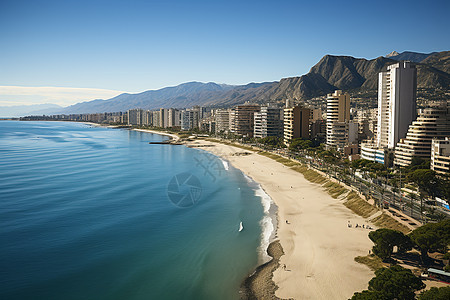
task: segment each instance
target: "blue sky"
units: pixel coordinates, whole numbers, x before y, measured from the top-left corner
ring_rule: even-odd
[[[31,104],[48,102],[63,105],[99,98],[108,98],[120,92],[137,92],[194,81],[240,84],[278,80],[284,77],[303,75],[326,54],[373,58],[386,54],[394,50],[424,52],[450,50],[450,38],[448,16],[450,9],[449,1],[245,1],[81,1],[42,1],[0,0],[0,105]],[[65,96],[42,93],[44,86],[48,90],[66,92]],[[84,93],[76,94],[80,89],[86,89]]]

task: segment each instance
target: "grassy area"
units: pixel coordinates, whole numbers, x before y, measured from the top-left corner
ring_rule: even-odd
[[[305,179],[313,183],[323,184],[328,181],[326,178],[317,172],[313,170],[307,168],[306,166],[302,165],[298,165],[291,168],[292,169],[304,175]]]
[[[391,217],[384,213],[379,216],[378,216],[371,220],[377,227],[382,228],[386,228],[400,231],[404,233],[405,234],[409,233],[411,230],[407,227]]]
[[[371,255],[363,256],[358,256],[354,258],[355,261],[359,263],[367,265],[371,270],[375,271],[383,267],[382,260],[377,256],[373,254],[369,254]]]
[[[218,143],[219,143],[235,147],[240,148],[246,150],[253,151],[256,150],[251,147],[238,144],[233,143],[231,142],[223,141],[215,139],[210,138],[206,138],[203,140]]]
[[[343,202],[345,206],[350,209],[357,214],[365,218],[366,218],[372,215],[378,211],[378,209],[373,206],[359,196],[355,191],[351,191],[347,196],[346,198],[346,202]]]
[[[263,151],[259,151],[258,154],[265,156],[274,160],[286,166],[291,167],[300,165],[299,163],[286,158],[282,157],[278,155]]]
[[[280,156],[278,155],[262,151],[257,153],[264,156],[265,156],[274,160],[284,165],[289,167],[293,170],[302,174],[305,179],[313,183],[323,184],[323,186],[330,195],[334,198],[338,197],[348,190],[344,187],[339,185],[328,180],[323,176],[319,173],[313,170],[302,164]]]
[[[333,198],[337,198],[341,195],[347,191],[348,190],[344,187],[336,183],[329,181],[322,186],[326,189],[326,190]]]

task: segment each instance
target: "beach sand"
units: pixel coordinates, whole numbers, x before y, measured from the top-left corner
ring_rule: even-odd
[[[235,155],[248,151],[232,146],[204,141],[196,141],[188,144],[194,147],[200,145],[215,145],[204,149],[225,159],[261,185],[278,207],[278,222],[277,237],[285,254],[281,256],[273,275],[273,280],[278,288],[275,292],[276,297],[287,299],[349,299],[355,292],[368,288],[368,281],[375,275],[369,268],[354,261],[354,257],[367,255],[373,245],[368,237],[369,229],[355,228],[355,224],[367,224],[365,219],[355,214],[343,205],[342,200],[334,199],[320,186],[304,179],[303,175],[271,159],[252,152],[248,155]],[[347,226],[349,222],[354,225],[350,228]]]

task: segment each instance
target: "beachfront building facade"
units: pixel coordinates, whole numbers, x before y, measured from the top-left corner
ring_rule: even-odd
[[[142,109],[131,109],[127,111],[128,116],[127,123],[129,125],[145,125],[143,121],[144,121],[146,113],[146,111]]]
[[[444,175],[450,175],[450,137],[448,136],[441,139],[436,138],[432,139],[431,150],[431,159],[430,168],[439,174]]]
[[[327,102],[326,123],[327,127],[326,138],[326,147],[334,147],[339,150],[343,149],[345,145],[351,144],[355,142],[357,138],[358,129],[358,125],[350,120],[350,95],[339,90],[334,91],[336,92],[327,95]]]
[[[240,105],[233,108],[230,115],[230,130],[232,133],[246,137],[253,137],[254,131],[254,114],[260,111],[260,106],[252,104],[246,104],[244,105]]]
[[[262,106],[259,112],[254,112],[254,138],[264,138],[270,136],[275,136],[275,137],[283,135],[283,112],[281,108],[278,108],[266,106]]]
[[[393,158],[394,154],[393,152],[400,139],[405,138],[410,124],[416,119],[416,101],[417,71],[414,65],[409,62],[401,62],[387,66],[387,71],[379,72],[378,93],[377,126],[375,136],[373,140],[362,143],[361,150],[361,158],[368,159],[374,161],[381,162],[382,152],[384,165],[391,166],[394,162]]]
[[[302,138],[307,139],[310,137],[309,132],[309,122],[311,114],[310,109],[303,107],[298,106],[290,108],[285,108],[284,111],[283,121],[284,125],[284,144],[289,145],[292,140],[296,138]]]
[[[215,125],[216,133],[229,133],[230,127],[230,110],[228,109],[217,109],[215,112]]]
[[[406,166],[410,165],[414,157],[418,157],[426,159],[430,159],[431,155],[431,144],[433,138],[441,139],[450,136],[450,116],[449,111],[450,107],[446,105],[440,105],[442,106],[426,108],[420,111],[418,117],[409,127],[406,137],[398,142],[395,151],[395,159],[394,164],[400,166]]]
[[[180,111],[176,109],[172,108],[168,109],[167,112],[168,116],[167,121],[167,127],[178,127],[181,125],[180,116]]]
[[[192,130],[199,127],[199,113],[197,109],[188,109],[181,112],[181,130]]]
[[[383,164],[385,164],[388,159],[387,160],[387,155],[388,153],[392,153],[392,151],[388,151],[388,149],[380,148],[376,147],[376,146],[373,142],[369,141],[364,141],[366,142],[361,143],[360,158]]]
[[[407,132],[410,124],[415,120],[417,115],[416,108],[417,71],[415,66],[409,62],[405,61],[388,66],[387,71],[379,73],[378,92],[378,106],[376,143],[379,148],[388,148],[393,149],[401,138],[405,138]]]

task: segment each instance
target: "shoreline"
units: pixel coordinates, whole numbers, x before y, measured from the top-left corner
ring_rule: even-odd
[[[278,247],[285,253],[261,265],[241,284],[241,292],[245,299],[274,299],[278,298],[299,299],[321,298],[336,299],[349,299],[355,291],[366,289],[373,273],[369,268],[354,261],[355,256],[366,255],[373,245],[368,237],[369,232],[347,227],[347,222],[363,224],[368,220],[355,214],[343,205],[343,200],[332,198],[320,185],[309,182],[299,173],[269,158],[251,151],[232,146],[204,140],[198,140],[185,144],[193,148],[200,148],[216,155],[230,163],[260,185],[261,189],[272,199],[277,208],[276,241],[271,241],[268,248]],[[269,281],[267,271],[271,274]]]
[[[147,129],[143,129],[133,128],[132,130],[138,131],[141,132],[145,132],[155,134],[166,136],[170,137],[171,139],[172,140],[177,141],[181,138],[180,137],[174,134],[172,134],[164,132],[152,130]]]

